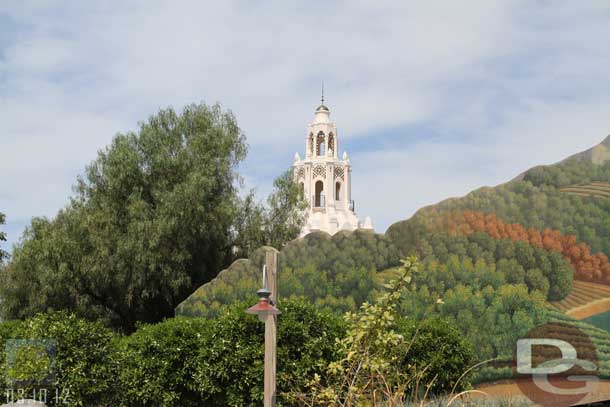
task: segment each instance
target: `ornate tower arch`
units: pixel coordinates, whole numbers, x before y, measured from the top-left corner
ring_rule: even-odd
[[[358,228],[372,229],[372,224],[368,217],[363,224],[355,214],[355,206],[351,196],[351,164],[346,152],[339,158],[339,146],[338,133],[335,123],[330,120],[330,110],[324,103],[322,96],[322,103],[315,109],[313,121],[309,124],[306,134],[305,158],[301,159],[297,152],[293,166],[294,178],[302,189],[303,193],[309,204],[306,215],[307,219],[301,234],[303,236],[313,231],[320,230],[333,234],[341,230],[354,230]]]

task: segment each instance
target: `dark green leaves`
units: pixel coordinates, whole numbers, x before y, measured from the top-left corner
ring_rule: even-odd
[[[21,317],[52,309],[66,309],[88,318],[101,319],[126,332],[133,331],[136,321],[154,322],[173,315],[175,306],[201,284],[209,280],[232,260],[235,222],[240,209],[235,168],[246,155],[245,139],[231,113],[223,112],[218,105],[210,107],[201,104],[188,106],[179,114],[172,109],[163,110],[143,123],[136,133],[118,134],[88,167],[75,188],[76,194],[69,205],[52,220],[35,220],[26,233],[22,245],[17,248],[2,287],[4,317]]]

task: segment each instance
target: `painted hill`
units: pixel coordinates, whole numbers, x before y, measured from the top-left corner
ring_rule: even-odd
[[[610,134],[600,143],[588,149],[570,156],[554,165],[555,166],[571,161],[577,161],[595,164],[598,165],[603,165],[606,161],[610,160]],[[525,174],[537,168],[544,168],[544,166],[539,166],[522,173],[516,177],[511,181],[521,181],[525,176]]]
[[[610,136],[608,136],[599,144],[591,148],[579,153],[573,155],[565,159],[564,161],[574,160],[587,161],[598,165],[602,164],[610,159]]]
[[[374,299],[403,257],[415,254],[421,261],[421,271],[414,276],[410,294],[403,299],[400,308],[404,315],[417,319],[436,314],[454,322],[478,351],[481,358],[510,357],[515,341],[535,326],[551,320],[564,319],[576,323],[572,316],[585,315],[606,310],[588,303],[607,304],[606,295],[610,296],[610,203],[605,194],[606,184],[610,185],[610,162],[603,153],[610,145],[610,137],[598,146],[553,165],[536,167],[525,172],[522,177],[499,186],[478,189],[461,198],[454,198],[420,209],[412,218],[395,223],[383,235],[361,230],[351,233],[340,233],[332,237],[322,233],[315,233],[287,244],[279,254],[280,297],[303,296],[320,307],[338,312],[353,311],[360,303]],[[253,295],[257,286],[259,267],[255,255],[252,260],[236,262],[186,300],[176,311],[181,314],[206,316],[215,315],[220,305]],[[507,370],[491,369],[480,372],[479,380],[489,380],[510,374]],[[590,327],[604,344],[610,344],[610,336],[581,320],[580,325]],[[604,346],[605,352],[601,359],[610,361],[610,346]]]
[[[603,198],[605,199],[610,198],[610,183],[602,182],[592,182],[588,184],[577,185],[561,188],[560,191],[576,195],[585,196],[591,196]]]

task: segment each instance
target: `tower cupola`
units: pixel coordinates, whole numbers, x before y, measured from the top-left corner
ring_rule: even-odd
[[[362,225],[355,213],[355,204],[351,197],[351,164],[346,152],[339,158],[339,144],[337,128],[330,118],[330,110],[324,103],[324,96],[322,92],[321,104],[315,109],[313,121],[308,125],[306,136],[306,151],[304,160],[297,152],[293,166],[294,178],[309,203],[306,215],[307,220],[301,234],[305,235],[312,231],[320,230],[333,234],[341,230],[354,230],[358,228],[373,229],[370,220]]]

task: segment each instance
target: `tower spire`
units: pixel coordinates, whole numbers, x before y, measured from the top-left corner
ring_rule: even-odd
[[[322,81],[321,97],[321,103],[324,104],[324,82]]]

